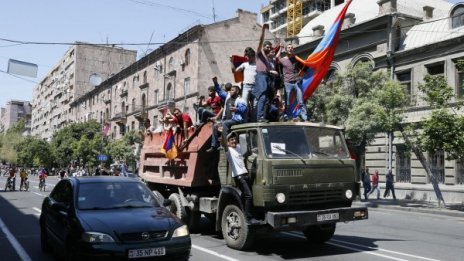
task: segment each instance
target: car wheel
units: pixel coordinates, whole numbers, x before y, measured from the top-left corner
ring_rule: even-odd
[[[52,251],[52,247],[48,241],[48,236],[47,231],[45,226],[46,225],[41,222],[40,229],[41,235],[40,233],[41,246],[41,250],[45,253],[49,253]]]
[[[248,225],[244,214],[242,210],[237,206],[233,205],[226,206],[222,215],[221,223],[222,233],[228,247],[239,250],[245,250],[251,247],[253,243],[254,239],[254,233]]]
[[[336,228],[336,224],[326,224],[324,225],[320,225],[310,226],[306,228],[303,232],[308,241],[312,242],[313,243],[321,244],[331,239],[335,232]]]
[[[171,212],[176,215],[179,219],[184,220],[186,219],[186,211],[182,204],[180,196],[178,193],[173,193],[169,196],[169,200],[171,200],[172,204],[168,207]]]

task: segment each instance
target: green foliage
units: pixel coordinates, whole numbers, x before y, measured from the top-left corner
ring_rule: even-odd
[[[113,161],[120,160],[124,160],[128,166],[135,166],[136,158],[134,154],[135,144],[138,141],[142,142],[140,136],[136,131],[131,131],[125,134],[123,139],[114,140],[109,143],[106,148],[106,151]]]
[[[21,119],[11,128],[6,131],[6,133],[0,136],[0,146],[1,144],[0,153],[0,159],[5,161],[11,164],[18,164],[17,158],[18,160],[17,150],[20,143],[26,138],[21,135],[24,129],[25,124],[25,120]]]
[[[54,134],[51,144],[53,153],[56,157],[58,165],[65,166],[72,162],[76,161],[84,166],[94,166],[97,164],[96,159],[97,154],[102,150],[102,136],[100,124],[93,120],[88,122],[71,124],[60,130]]]
[[[25,167],[36,167],[45,166],[49,167],[53,164],[54,160],[51,156],[51,147],[49,143],[41,139],[34,137],[28,136],[23,141],[18,144],[17,148],[17,152],[18,164]]]
[[[453,90],[448,84],[445,79],[443,75],[426,75],[424,78],[424,84],[419,84],[418,89],[425,94],[424,100],[433,108],[441,108],[446,107],[448,103],[453,96]]]

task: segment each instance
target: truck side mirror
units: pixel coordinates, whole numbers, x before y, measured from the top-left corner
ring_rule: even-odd
[[[248,134],[244,133],[239,135],[239,142],[242,156],[243,155],[247,155],[249,152],[248,139]]]

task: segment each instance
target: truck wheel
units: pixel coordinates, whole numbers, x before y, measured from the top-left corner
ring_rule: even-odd
[[[169,197],[169,198],[172,202],[172,204],[167,208],[180,219],[185,221],[186,217],[187,217],[185,208],[182,206],[182,202],[179,194],[177,193],[172,193]]]
[[[243,212],[240,208],[235,205],[226,206],[222,215],[221,223],[222,233],[228,247],[239,250],[245,250],[251,247],[253,243],[254,239],[254,232],[250,228],[247,223],[245,216]]]
[[[307,239],[309,241],[313,243],[321,244],[331,239],[335,232],[336,228],[336,224],[327,224],[323,225],[316,225],[307,227],[303,232]]]

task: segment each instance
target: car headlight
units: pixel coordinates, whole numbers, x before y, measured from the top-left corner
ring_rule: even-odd
[[[186,225],[182,225],[182,226],[177,228],[177,229],[174,230],[172,238],[173,236],[173,238],[178,237],[182,237],[187,236],[189,235],[189,231],[187,226]]]
[[[347,199],[351,199],[353,195],[353,194],[352,190],[348,189],[345,191],[345,195]]]
[[[276,199],[278,203],[282,203],[281,204],[285,202],[286,198],[284,193],[277,193],[276,195]]]
[[[84,242],[95,243],[109,243],[114,242],[114,240],[110,235],[102,233],[96,232],[84,232],[81,237]]]

